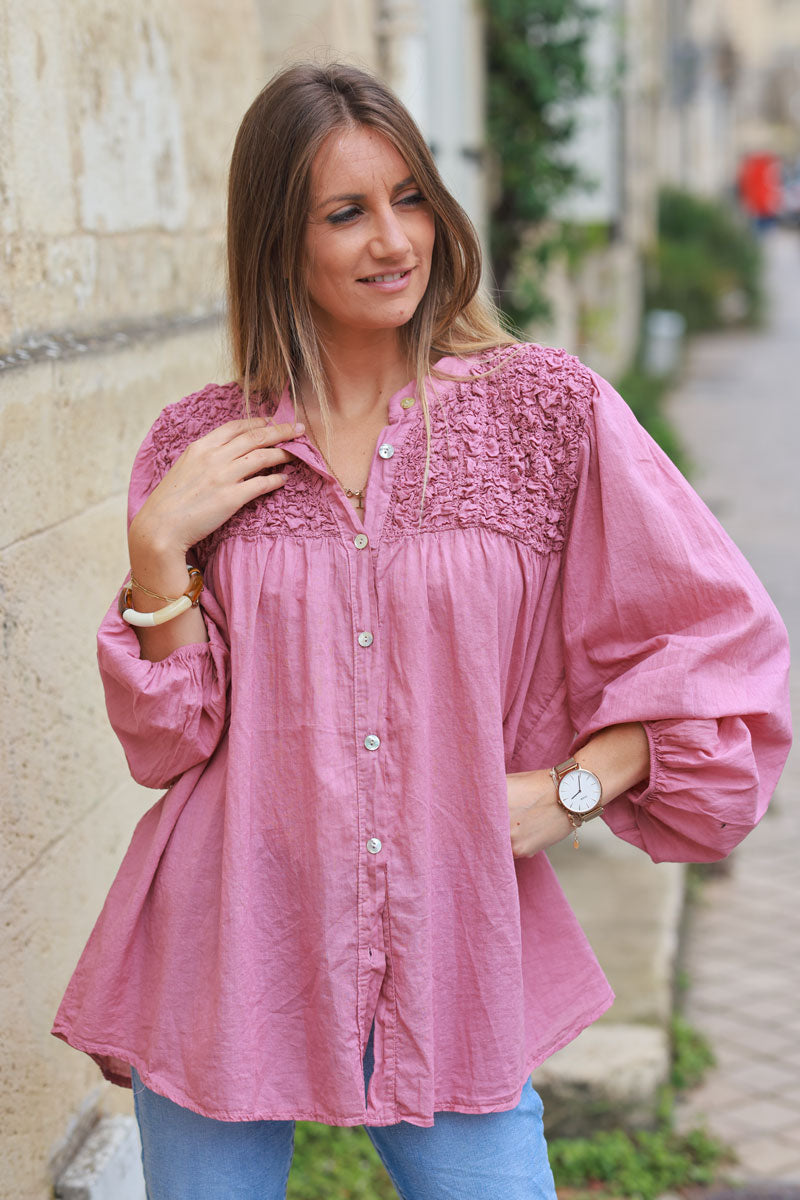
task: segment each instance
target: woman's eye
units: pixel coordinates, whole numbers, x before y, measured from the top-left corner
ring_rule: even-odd
[[[339,210],[331,214],[326,218],[328,223],[335,225],[349,223],[361,215],[362,210],[357,206],[350,206],[344,209]],[[414,192],[400,198],[396,203],[400,206],[412,208],[417,206],[425,201],[425,197],[419,192]]]
[[[360,210],[355,206],[340,210],[328,216],[327,221],[332,224],[341,224],[349,221],[359,214]]]

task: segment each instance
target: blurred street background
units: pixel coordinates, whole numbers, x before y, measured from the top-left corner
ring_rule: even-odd
[[[798,899],[797,843],[800,836],[800,756],[793,752],[768,815],[732,857],[728,871],[706,879],[691,911],[685,947],[686,1017],[708,1037],[717,1063],[698,1087],[689,1091],[678,1104],[678,1123],[686,1129],[700,1120],[735,1148],[739,1161],[733,1174],[737,1180],[792,1184],[800,1190],[800,928],[790,916]],[[800,337],[800,261],[796,234],[774,229],[766,237],[766,314],[762,329],[702,336],[693,344],[684,377],[668,407],[695,465],[693,482],[750,560],[784,615],[796,655],[800,637],[800,572],[797,553],[800,482],[794,459],[800,442],[800,410],[796,378]],[[800,673],[795,662],[791,681],[796,726],[800,697]]]
[[[302,58],[346,58],[381,74],[418,120],[451,190],[472,217],[485,247],[485,282],[523,337],[569,349],[613,382],[744,551],[780,608],[795,646],[800,636],[798,347],[800,343],[800,0],[297,0],[291,5],[265,0],[0,1],[0,223],[0,416],[3,799],[0,820],[3,985],[0,1002],[0,1200],[144,1200],[130,1092],[105,1084],[92,1063],[48,1034],[57,1005],[140,815],[157,797],[132,783],[106,716],[94,659],[95,629],[126,573],[125,495],[133,455],[162,406],[231,373],[225,337],[223,264],[226,175],[236,129],[251,100],[277,68]],[[552,860],[619,998],[610,1013],[538,1072],[560,1196],[655,1198],[740,1187],[742,1199],[800,1196],[800,1034],[796,870],[800,768],[793,756],[765,821],[728,862],[708,869],[653,863],[600,828],[587,830],[580,857],[555,851]],[[372,1199],[395,1196],[364,1132],[298,1123],[290,1200]]]

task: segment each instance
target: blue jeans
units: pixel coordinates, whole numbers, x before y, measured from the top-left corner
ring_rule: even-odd
[[[436,1112],[433,1127],[422,1128],[405,1122],[382,1127],[364,1127],[402,1200],[556,1200],[542,1124],[542,1103],[528,1078],[516,1109],[484,1114]],[[135,1110],[142,1141],[142,1157],[149,1200],[284,1200],[294,1147],[294,1120],[228,1122],[201,1116],[147,1089],[132,1068]],[[364,1058],[365,1093],[374,1066],[372,1030]]]

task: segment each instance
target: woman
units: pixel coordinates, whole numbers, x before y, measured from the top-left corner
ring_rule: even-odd
[[[244,117],[232,159],[229,199],[230,320],[238,377],[166,407],[138,452],[130,487],[130,580],[102,623],[98,646],[109,711],[136,780],[167,792],[143,817],[60,1008],[53,1033],[94,1057],[108,1080],[134,1088],[150,1197],[285,1196],[295,1119],[365,1127],[405,1198],[553,1196],[531,1070],[606,1010],[614,997],[541,852],[597,815],[656,860],[711,860],[725,855],[761,818],[788,751],[787,637],[773,606],[736,548],[607,383],[565,352],[513,342],[477,291],[481,265],[474,230],[443,186],[420,133],[398,101],[370,75],[337,65],[292,67],[271,82]],[[141,628],[151,612],[170,619]]]

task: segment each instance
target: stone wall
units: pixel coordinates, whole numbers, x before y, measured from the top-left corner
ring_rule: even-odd
[[[162,406],[207,383],[231,377],[221,324],[225,179],[235,132],[245,108],[278,64],[311,54],[347,56],[375,66],[372,4],[367,0],[286,5],[249,0],[133,0],[129,3],[0,0],[0,219],[4,260],[0,309],[0,461],[3,495],[0,528],[0,602],[3,618],[3,705],[0,717],[5,760],[0,863],[3,931],[0,1004],[0,1125],[3,1141],[0,1195],[29,1200],[52,1196],[53,1179],[100,1114],[131,1113],[131,1093],[105,1084],[92,1062],[49,1035],[55,1010],[139,817],[157,796],[130,782],[121,749],[107,723],[94,657],[95,630],[126,571],[125,498],[131,461],[144,434]]]

